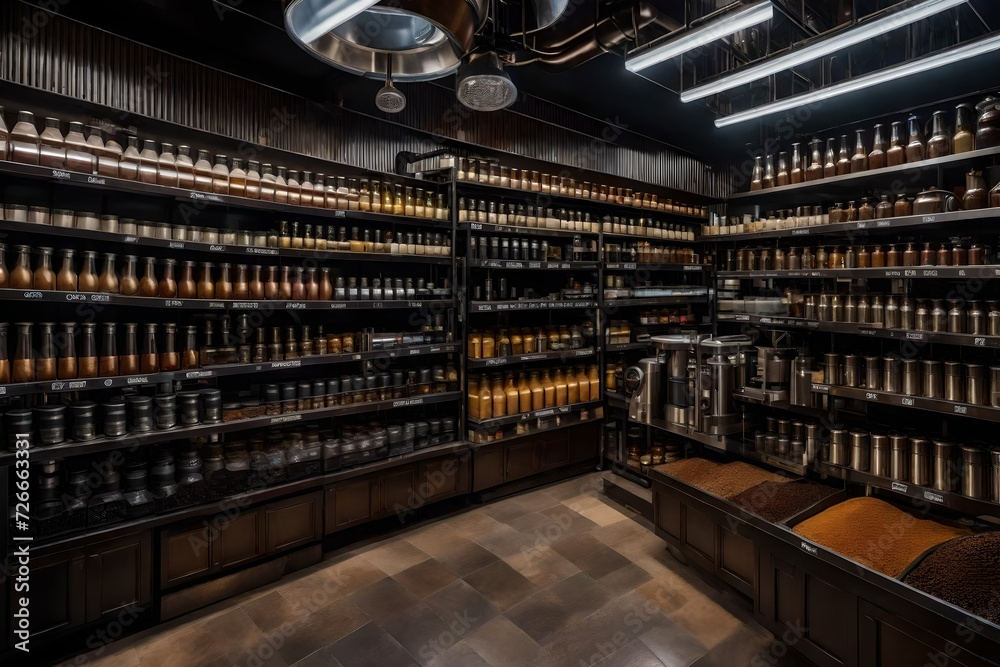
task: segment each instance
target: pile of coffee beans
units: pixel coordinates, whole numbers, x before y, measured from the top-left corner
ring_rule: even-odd
[[[993,532],[956,539],[943,544],[916,566],[902,581],[937,598],[953,604],[993,623],[1000,624],[1000,532]]]
[[[762,482],[731,498],[732,502],[747,511],[773,523],[778,523],[797,515],[827,497],[836,493],[838,489],[804,480],[792,483],[769,481]]]

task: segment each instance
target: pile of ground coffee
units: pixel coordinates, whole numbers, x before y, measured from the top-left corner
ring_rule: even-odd
[[[928,519],[919,519],[883,501],[868,497],[850,499],[796,525],[793,530],[807,539],[891,577],[897,577],[918,557],[930,548],[948,540],[971,534],[967,529],[954,528]]]
[[[688,484],[698,487],[717,473],[721,465],[710,460],[698,458],[688,458],[657,466],[653,468]]]
[[[1000,624],[1000,532],[993,532],[956,539],[942,545],[929,555],[904,578],[904,582],[935,597],[955,605],[996,624]]]
[[[732,502],[747,511],[773,523],[777,523],[788,519],[811,507],[824,498],[837,493],[837,489],[828,486],[807,481],[792,483],[765,481],[731,498]]]
[[[722,498],[729,499],[763,482],[785,483],[791,480],[743,462],[734,462],[722,465],[711,477],[703,481],[699,486],[702,490]]]

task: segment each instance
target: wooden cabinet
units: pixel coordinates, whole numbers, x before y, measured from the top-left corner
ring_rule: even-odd
[[[299,547],[320,540],[322,536],[323,494],[319,491],[266,505],[264,509],[266,524],[266,554],[270,555]]]
[[[160,585],[164,590],[202,577],[213,571],[214,567],[211,550],[212,537],[210,528],[199,523],[191,527],[165,530],[161,532],[161,562]]]
[[[772,551],[764,550],[760,558],[760,583],[756,608],[759,620],[778,636],[790,631],[793,639],[784,641],[794,645],[795,650],[814,662],[819,667],[850,667],[857,665],[858,643],[858,599],[846,582],[835,581],[812,570],[808,570]]]
[[[942,667],[993,667],[1000,656],[994,654],[991,661],[977,656],[969,650],[973,645],[973,629],[982,625],[971,618],[967,623],[951,627],[951,638],[947,639],[931,632],[925,627],[919,626],[897,614],[892,614],[869,602],[862,600],[859,607],[860,633],[859,643],[860,651],[859,667],[908,667],[912,665]]]
[[[76,627],[121,613],[124,608],[138,609],[149,604],[152,596],[151,557],[151,538],[147,531],[74,549],[33,556],[31,563],[30,598],[32,642],[58,636]],[[22,595],[16,588],[16,581],[14,577],[7,579],[6,597],[12,602]],[[6,640],[12,644],[16,642],[11,625]]]
[[[258,559],[265,554],[264,546],[265,542],[264,538],[265,526],[263,513],[255,511],[237,517],[233,519],[217,533],[213,546],[215,562],[223,569],[234,567]]]
[[[357,479],[336,484],[327,488],[325,492],[325,525],[324,532],[328,534],[373,520],[374,516],[372,510],[376,486],[376,480],[372,478]]]
[[[385,517],[394,516],[404,521],[414,512],[425,505],[468,492],[470,488],[470,463],[467,454],[449,454],[415,463],[406,464],[360,478],[332,484],[325,489],[325,506],[324,533],[328,534]]]
[[[577,427],[557,430],[550,433],[544,432],[507,442],[481,446],[475,450],[473,462],[473,490],[477,492],[545,472],[589,461],[596,461],[599,450],[599,430],[596,424],[584,424]]]

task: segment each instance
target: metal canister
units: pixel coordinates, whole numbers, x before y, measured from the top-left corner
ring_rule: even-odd
[[[787,419],[779,419],[777,424],[778,428],[778,434],[781,436],[791,436],[791,421]]]
[[[843,370],[841,364],[841,358],[839,354],[833,353],[826,353],[824,356],[824,382],[829,385],[834,386],[840,386],[843,381]],[[998,368],[998,374],[1000,374],[1000,368]]]
[[[931,482],[931,473],[932,469],[931,456],[931,442],[924,438],[910,438],[910,479],[911,483],[921,486],[929,486]]]
[[[777,439],[775,454],[779,457],[784,458],[788,458],[791,447],[791,440],[789,436],[785,435],[779,435]]]
[[[889,434],[890,458],[890,468],[889,475],[893,480],[904,482],[909,481],[910,445],[909,439],[906,435],[898,434]]]
[[[947,312],[947,331],[950,333],[966,333],[967,325],[967,319],[965,311],[960,300],[951,300],[949,303],[949,309]]]
[[[853,295],[848,295],[844,298],[843,321],[850,323],[855,323],[858,321],[857,316],[857,298]]]
[[[775,455],[778,447],[778,435],[771,433],[765,435],[765,439],[764,452],[770,455]]]
[[[934,360],[922,360],[922,394],[924,397],[937,399],[943,398],[943,377],[941,371],[941,362]]]
[[[984,450],[978,447],[963,445],[961,449],[961,494],[971,498],[982,499],[986,498],[986,472]]]
[[[822,448],[822,427],[818,424],[809,424],[806,428],[805,451],[805,465],[810,465],[820,460],[820,455]],[[998,450],[997,465],[1000,466],[1000,450]]]
[[[871,323],[871,315],[869,303],[869,297],[866,295],[857,296],[856,322],[860,324],[866,324]]]
[[[885,323],[885,308],[879,295],[873,295],[871,298],[871,305],[869,311],[869,322],[873,324]]]
[[[830,300],[830,308],[831,320],[834,322],[844,322],[844,307],[843,300],[840,295],[834,294]]]
[[[909,396],[917,396],[921,394],[920,361],[913,359],[902,360],[902,393]]]
[[[964,402],[965,398],[965,387],[962,375],[962,365],[960,362],[948,361],[944,363],[944,396],[945,400],[956,402]]]
[[[888,295],[884,309],[884,314],[885,326],[888,328],[900,328],[901,322],[901,316],[898,303],[895,295]]]
[[[990,336],[1000,336],[1000,302],[994,301],[987,301],[987,328]]]
[[[807,295],[805,298],[805,304],[804,315],[805,319],[813,320],[817,320],[818,318],[817,300],[815,295]]]
[[[913,327],[907,327],[904,322],[903,329],[914,328],[919,331],[931,331],[931,310],[927,303],[927,300],[919,299],[916,303]]]
[[[829,454],[829,462],[831,465],[844,466],[848,465],[848,431],[844,429],[831,429],[831,438]]]
[[[933,488],[941,491],[950,492],[955,490],[956,473],[953,459],[955,444],[941,440],[933,440]]]
[[[882,390],[891,393],[900,393],[902,390],[902,361],[899,357],[887,356],[883,358],[883,375]]]
[[[865,356],[865,387],[870,390],[875,391],[881,390],[882,384],[881,358],[877,356]]]
[[[983,309],[980,301],[970,301],[967,320],[968,329],[968,333],[974,335],[985,335],[987,331],[986,313]]]
[[[849,387],[859,387],[861,382],[860,355],[848,354],[843,357],[843,385]]]
[[[871,463],[870,470],[872,474],[883,477],[889,477],[890,473],[890,466],[891,454],[888,435],[883,434],[872,434],[870,437],[871,449]]]
[[[915,308],[913,299],[906,297],[902,299],[899,309],[899,328],[910,330],[915,329]]]
[[[980,364],[965,364],[965,401],[970,404],[975,405],[986,405],[987,401],[987,394],[985,390],[985,367]]]
[[[830,295],[822,293],[818,296],[817,315],[817,319],[820,321],[827,322],[831,321],[831,312]]]
[[[990,366],[990,385],[989,389],[990,393],[990,405],[993,407],[1000,407],[1000,366]]]
[[[990,483],[991,491],[990,500],[995,503],[1000,503],[1000,448],[995,448],[990,451]]]
[[[850,460],[850,467],[858,471],[865,472],[869,469],[871,455],[869,433],[865,431],[856,430],[850,432],[850,445],[851,449]]]
[[[754,449],[759,452],[765,452],[765,435],[762,431],[755,432],[754,441]]]

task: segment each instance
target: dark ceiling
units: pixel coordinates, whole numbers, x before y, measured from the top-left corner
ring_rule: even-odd
[[[332,102],[371,115],[383,116],[372,103],[381,82],[358,78],[327,66],[298,48],[283,32],[280,0],[209,0],[194,3],[177,0],[136,0],[128,5],[128,11],[107,12],[105,3],[77,0],[60,7],[64,15],[175,54],[319,101]],[[677,60],[656,67],[639,76],[623,69],[624,49],[599,57],[569,72],[548,73],[532,65],[508,68],[520,91],[578,112],[627,127],[631,131],[660,141],[716,164],[743,156],[748,148],[761,145],[765,135],[775,130],[774,118],[769,123],[749,122],[719,131],[714,125],[715,113],[703,102],[681,104],[677,94],[682,78]],[[968,67],[956,66],[829,102],[798,128],[796,133],[806,135],[840,125],[849,117],[852,123],[917,107],[938,100],[1000,87],[1000,55],[981,58],[976,64],[977,77],[970,77]],[[990,0],[969,0],[991,28],[1000,29],[1000,3]],[[683,21],[685,0],[650,0],[661,12]],[[838,5],[845,0],[781,0],[800,8],[812,5]],[[890,0],[851,0],[875,8],[891,4]],[[979,22],[971,8],[963,8],[966,22]],[[452,77],[431,83],[406,85],[453,85]],[[709,6],[716,0],[687,0],[694,5]],[[662,33],[654,26],[643,37],[654,37]],[[580,11],[580,20],[592,20],[593,13]],[[582,0],[596,9],[597,0]]]

